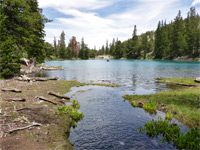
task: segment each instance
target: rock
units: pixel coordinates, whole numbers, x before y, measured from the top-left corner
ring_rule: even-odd
[[[196,82],[200,83],[200,77],[197,77],[193,80]]]
[[[144,103],[142,102],[138,102],[138,107],[143,107]]]

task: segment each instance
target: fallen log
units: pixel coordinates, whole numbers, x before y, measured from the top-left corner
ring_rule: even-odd
[[[35,81],[43,81],[54,80],[58,80],[60,78],[56,77],[46,78],[41,78],[37,77],[33,79],[35,79]]]
[[[10,92],[21,93],[22,91],[18,89],[14,88],[11,89],[5,88],[0,89],[5,92]]]
[[[200,83],[200,77],[196,77],[194,80],[195,82]]]
[[[27,129],[34,126],[42,126],[40,125],[42,124],[38,123],[33,122],[32,124],[24,127],[19,128],[15,128],[11,130],[5,132],[10,134],[12,133],[20,130],[22,130]]]
[[[27,100],[24,98],[7,98],[9,99],[4,98],[5,101],[18,101],[25,102]]]
[[[46,101],[52,103],[56,105],[62,105],[66,104],[62,101],[59,101],[47,98],[41,96],[37,96],[39,97],[35,97],[41,100]]]
[[[20,111],[28,109],[31,109],[27,107],[23,107],[23,108],[16,109],[16,111]]]
[[[70,97],[58,94],[52,91],[49,91],[48,94],[51,95],[55,96],[62,99],[70,99]]]

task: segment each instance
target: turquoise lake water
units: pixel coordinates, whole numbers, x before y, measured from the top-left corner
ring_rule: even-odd
[[[175,149],[172,144],[163,143],[157,138],[152,138],[142,134],[137,131],[138,127],[143,126],[145,122],[151,121],[152,118],[157,119],[158,115],[164,118],[165,114],[159,111],[158,110],[156,115],[150,115],[140,108],[133,108],[128,102],[123,100],[122,96],[126,94],[151,94],[160,91],[170,89],[165,84],[157,82],[157,78],[192,78],[200,76],[200,63],[196,62],[185,62],[163,61],[141,60],[111,60],[108,62],[105,60],[77,60],[75,61],[70,60],[66,61],[53,61],[45,62],[45,65],[60,66],[66,68],[63,70],[48,71],[46,74],[51,77],[57,76],[61,79],[70,80],[77,80],[81,82],[116,83],[124,86],[115,88],[107,87],[92,86],[76,87],[72,88],[71,92],[65,94],[79,101],[81,107],[80,111],[84,113],[85,117],[80,121],[75,129],[71,129],[70,137],[69,138],[71,142],[77,150],[82,149],[96,150],[97,149],[119,150],[134,149]],[[177,123],[181,128],[184,133],[187,129],[189,129],[174,119],[173,121]]]

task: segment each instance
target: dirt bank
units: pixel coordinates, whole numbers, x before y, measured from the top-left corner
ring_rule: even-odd
[[[69,134],[71,122],[69,114],[61,115],[57,115],[57,106],[48,102],[41,101],[35,98],[38,96],[41,96],[57,100],[62,100],[49,95],[48,95],[47,91],[53,91],[58,93],[63,94],[69,91],[71,87],[80,85],[80,83],[73,81],[52,81],[38,82],[40,81],[32,82],[28,82],[20,81],[13,79],[7,80],[0,80],[0,89],[5,88],[14,88],[18,89],[22,91],[21,93],[9,92],[0,91],[0,104],[1,108],[0,115],[0,146],[1,150],[14,150],[18,149],[23,150],[33,150],[37,149],[41,150],[50,149],[74,149],[67,139]],[[34,123],[35,122],[41,124],[41,126],[36,126],[22,130],[11,133],[6,133],[10,130],[25,127]],[[4,99],[11,99],[13,98],[24,98],[26,101],[7,101]]]

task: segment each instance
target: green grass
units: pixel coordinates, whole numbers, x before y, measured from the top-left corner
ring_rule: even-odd
[[[164,83],[170,83],[168,84],[173,83],[175,84],[176,83],[184,84],[193,85],[199,85],[200,87],[200,83],[195,82],[194,79],[195,78],[187,78],[183,79],[162,79],[158,81]]]
[[[135,102],[133,102],[131,103],[133,107],[138,107],[138,104]]]
[[[184,124],[185,124],[192,128],[193,127],[198,127],[196,128],[200,129],[200,88],[187,88],[182,90],[168,91],[158,92],[158,93],[150,95],[126,95],[122,97],[126,100],[129,100],[130,103],[140,101],[144,103],[152,101],[158,104],[158,105],[165,104],[167,105],[167,112],[171,112],[176,119],[177,119]]]
[[[165,119],[170,120],[172,120],[173,116],[172,113],[168,112],[169,113],[166,113]]]
[[[147,111],[151,112],[155,112],[157,108],[157,104],[155,102],[151,101],[149,102],[144,103],[143,108]]]

